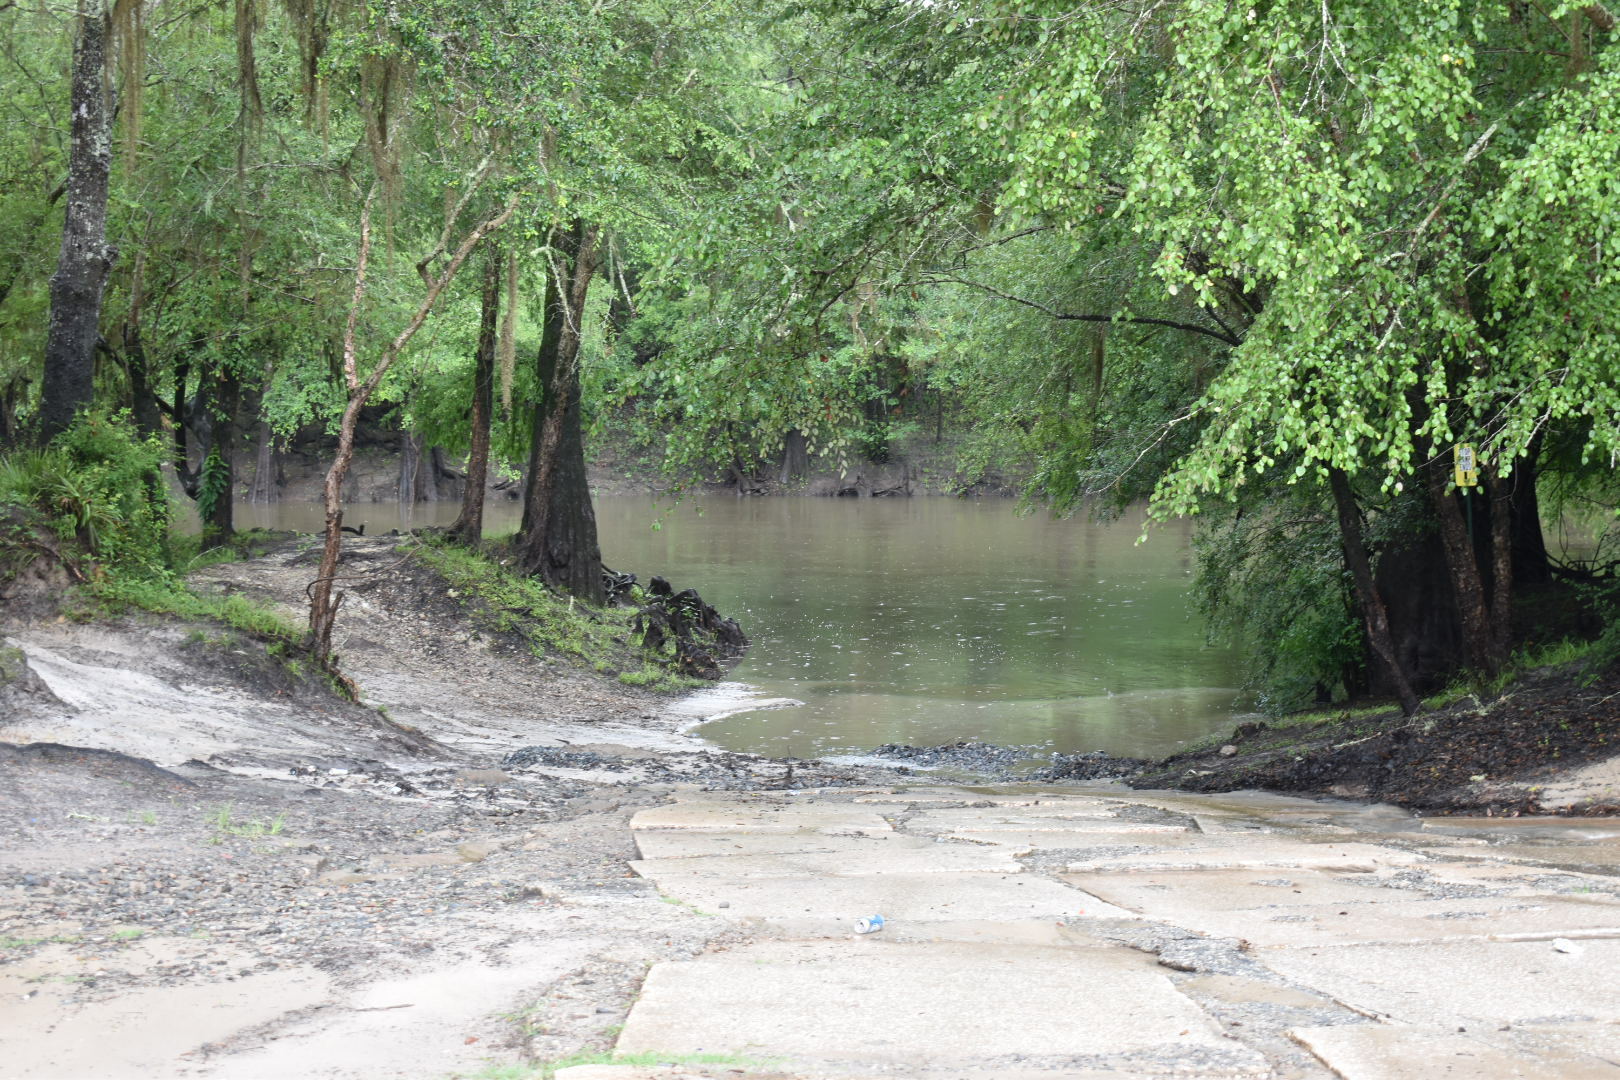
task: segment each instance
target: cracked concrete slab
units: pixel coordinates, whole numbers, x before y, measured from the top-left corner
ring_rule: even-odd
[[[1580,898],[1554,896],[1444,897],[1417,890],[1357,884],[1358,875],[1336,875],[1307,871],[1281,876],[1257,870],[1212,870],[1146,876],[1109,874],[1063,875],[1065,881],[1130,910],[1206,934],[1244,938],[1258,947],[1459,939],[1508,940],[1519,937],[1620,936],[1620,903],[1606,897]]]
[[[896,925],[908,920],[1004,920],[1095,918],[1138,918],[1133,913],[1106,903],[1088,893],[1038,876],[968,873],[881,874],[860,877],[811,875],[785,877],[731,878],[683,873],[673,859],[653,877],[661,890],[710,913],[725,910],[729,917],[779,919],[813,917],[849,922],[878,913]]]
[[[1073,873],[1061,875],[1062,880],[1125,907],[1171,919],[1183,912],[1226,911],[1281,908],[1312,904],[1381,903],[1429,898],[1431,893],[1397,886],[1388,875],[1375,873],[1340,874],[1308,869],[1282,869],[1266,867],[1149,872],[1125,875],[1114,873]]]
[[[999,829],[988,831],[965,830],[942,835],[941,839],[988,846],[1000,846],[1015,852],[1066,850],[1082,851],[1101,847],[1114,848],[1137,848],[1145,845],[1184,847],[1188,845],[1187,837],[1195,835],[1183,830],[1083,830],[1054,828],[1030,830]],[[1160,843],[1165,837],[1180,837],[1168,845]]]
[[[981,873],[1018,874],[1024,869],[1007,849],[975,845],[927,844],[916,847],[892,844],[878,850],[853,848],[827,851],[794,851],[747,855],[725,855],[632,861],[630,867],[643,876],[654,877],[671,874],[723,877],[773,877],[821,874],[838,877],[900,874],[977,872]]]
[[[996,945],[892,943],[861,939],[848,942],[769,942],[654,967],[617,1043],[618,1052],[721,1053],[785,1057],[791,1062],[839,1061],[891,1063],[908,1067],[988,1065],[1013,1054],[1022,1060],[1097,1055],[1148,1054],[1172,1062],[1192,1051],[1218,1051],[1224,1056],[1238,1049],[1142,954],[1123,948],[1064,950]],[[1244,1054],[1255,1068],[1265,1068],[1258,1054]]]
[[[1112,808],[1086,805],[1072,807],[1042,804],[1038,805],[984,808],[965,807],[930,809],[916,814],[905,821],[905,831],[925,835],[937,835],[970,829],[975,831],[1107,828],[1146,831],[1186,831],[1184,826],[1136,823],[1119,819]]]
[[[1409,1026],[1371,1023],[1294,1029],[1289,1034],[1345,1080],[1535,1080],[1615,1080],[1620,1077],[1620,1065],[1576,1050],[1552,1047],[1540,1052],[1502,1045],[1473,1034]]]
[[[1095,871],[1149,871],[1252,868],[1259,867],[1286,869],[1321,869],[1339,872],[1374,872],[1381,868],[1411,865],[1425,861],[1422,855],[1369,843],[1316,843],[1258,838],[1235,843],[1224,837],[1221,843],[1178,850],[1171,849],[1118,856],[1103,856],[1070,865],[1072,873]]]
[[[1387,1080],[1417,1076],[1429,1058],[1490,1080],[1550,1062],[1583,1080],[1620,1019],[1620,993],[1601,981],[1620,954],[1620,907],[1611,879],[1495,860],[1506,845],[1473,835],[1421,835],[1406,815],[1383,808],[1255,796],[1045,800],[1026,791],[940,788],[818,797],[716,795],[637,815],[635,836],[645,858],[633,866],[667,895],[733,923],[743,946],[654,969],[624,1028],[619,1050],[754,1055],[801,1077],[877,1077],[902,1069],[919,1080],[1037,1076],[1257,1076],[1297,1070],[1309,1049],[1348,1080],[1386,1080],[1384,1072],[1356,1072],[1384,1060],[1365,1033],[1391,1024],[1327,1026],[1360,1016],[1393,1018],[1432,1038],[1457,1036],[1465,1043],[1392,1042],[1385,1055],[1419,1072],[1388,1072]],[[1560,851],[1597,849],[1605,842],[1576,828]],[[1156,1019],[1196,1015],[1205,1026],[1154,1032]],[[854,920],[877,913],[887,920],[877,935],[856,935]],[[1132,806],[1195,812],[1197,828]],[[1216,1030],[1202,1009],[1232,1025],[1219,1044],[1200,1040]],[[1436,844],[1472,855],[1439,861],[1422,849]],[[1042,868],[1069,866],[1055,879]]]
[[[1620,940],[1577,941],[1577,952],[1561,953],[1549,942],[1458,942],[1356,945],[1268,950],[1263,961],[1269,969],[1294,982],[1313,987],[1362,1012],[1403,1023],[1442,1028],[1512,1025],[1585,1019],[1620,1020],[1620,985],[1609,976],[1620,962]]]
[[[1529,865],[1554,868],[1589,869],[1605,873],[1620,866],[1620,843],[1606,841],[1556,844],[1538,844],[1524,843],[1492,844],[1482,838],[1445,837],[1446,845],[1425,848],[1435,858],[1479,858],[1506,859]],[[1468,839],[1477,840],[1477,846],[1458,846]]]
[[[1249,911],[1212,912],[1196,917],[1176,916],[1176,923],[1204,933],[1242,937],[1258,948],[1386,942],[1416,942],[1463,939],[1500,941],[1606,937],[1620,938],[1620,908],[1577,901],[1475,898],[1450,900],[1419,900],[1382,904],[1304,905],[1261,912]]]
[[[1054,948],[1083,947],[1114,947],[1118,942],[1087,931],[1085,917],[1051,918],[1021,920],[1003,919],[889,919],[881,933],[881,939],[888,942],[926,943],[949,942],[1035,946]],[[852,920],[814,917],[765,919],[749,917],[741,921],[758,937],[767,937],[778,940],[849,939],[855,935]]]
[[[997,806],[1031,806],[1037,803],[1063,801],[1059,798],[1044,799],[1033,795],[990,795],[963,789],[916,789],[856,796],[853,801],[862,804],[927,805],[983,804]]]
[[[1336,1008],[1329,998],[1279,983],[1241,976],[1218,974],[1207,974],[1185,979],[1177,984],[1182,992],[1231,1004],[1277,1006],[1293,1009],[1313,1009]]]
[[[845,832],[808,829],[774,833],[716,832],[686,829],[644,829],[634,832],[633,838],[643,859],[699,858],[717,856],[750,856],[805,852],[897,852],[903,850],[932,849],[939,845],[931,838],[909,836],[891,831],[869,833],[853,830]]]
[[[869,808],[833,803],[799,803],[718,801],[682,802],[639,811],[630,822],[633,830],[660,829],[687,829],[711,831],[769,833],[821,830],[880,832],[890,831],[891,827],[882,815]]]

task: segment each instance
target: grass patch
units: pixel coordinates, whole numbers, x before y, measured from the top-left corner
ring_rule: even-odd
[[[81,615],[118,614],[133,610],[176,616],[184,619],[220,623],[262,641],[281,644],[284,648],[274,651],[275,656],[286,655],[287,647],[302,645],[306,631],[274,611],[238,595],[219,596],[195,593],[177,578],[148,578],[144,579],[109,579],[90,585],[83,595],[90,603],[76,612]]]
[[[32,948],[43,944],[76,944],[82,941],[82,937],[78,935],[57,935],[43,937],[27,938],[8,936],[0,936],[0,950],[12,950]]]
[[[1590,667],[1602,654],[1601,641],[1565,639],[1551,643],[1523,648],[1515,654],[1495,678],[1482,682],[1461,677],[1437,693],[1422,699],[1423,713],[1439,712],[1472,700],[1481,703],[1499,697],[1521,680],[1535,672],[1584,665]],[[1257,737],[1264,740],[1266,733],[1295,728],[1301,736],[1311,728],[1333,725],[1363,725],[1369,733],[1383,722],[1402,719],[1394,702],[1351,708],[1325,708],[1289,713],[1267,721],[1267,729]],[[1183,749],[1180,753],[1204,752],[1230,741],[1226,735],[1205,738]]]
[[[494,632],[522,636],[534,656],[562,658],[582,668],[615,677],[626,685],[677,693],[704,683],[672,673],[673,644],[656,653],[632,643],[635,612],[629,608],[595,608],[551,591],[540,579],[511,571],[495,557],[432,538],[415,549],[419,558],[447,582],[451,595],[462,603],[474,621]]]
[[[188,575],[207,567],[259,557],[276,541],[288,535],[268,529],[255,528],[237,531],[224,543],[205,546],[202,534],[170,532],[169,543],[173,562],[182,574]]]
[[[698,916],[707,917],[714,917],[712,913],[704,911],[688,901],[666,895],[660,895],[658,899],[662,902],[681,909]]]
[[[536,1080],[545,1075],[541,1067],[518,1064],[491,1064],[475,1073],[451,1073],[451,1080]]]
[[[240,820],[235,817],[233,804],[227,804],[210,813],[208,820],[215,830],[212,843],[222,843],[226,836],[254,838],[281,835],[285,826],[285,816],[281,813],[270,819],[250,819]]]

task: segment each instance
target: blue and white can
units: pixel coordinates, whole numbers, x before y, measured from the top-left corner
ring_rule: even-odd
[[[882,930],[886,922],[882,915],[873,915],[856,921],[854,927],[856,934],[869,934]]]

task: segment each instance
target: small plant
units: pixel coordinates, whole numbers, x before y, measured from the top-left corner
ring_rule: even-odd
[[[205,523],[212,517],[222,500],[229,498],[230,471],[221,457],[216,446],[211,448],[202,466],[196,502],[198,511]]]
[[[450,1080],[538,1080],[547,1075],[541,1067],[518,1064],[495,1064],[491,1063],[476,1073],[453,1073]]]
[[[285,815],[280,813],[270,820],[257,819],[237,821],[234,816],[233,804],[226,804],[212,813],[208,819],[216,831],[212,843],[221,843],[226,835],[251,838],[280,835],[285,826]]]
[[[580,1065],[603,1065],[653,1067],[664,1065],[721,1065],[738,1067],[763,1066],[774,1064],[772,1060],[722,1053],[674,1053],[642,1052],[627,1054],[599,1052],[578,1054],[543,1064],[539,1075],[548,1079],[560,1070]]]
[[[619,681],[625,685],[641,687],[656,685],[663,677],[663,673],[651,668],[642,668],[641,670],[621,672],[618,676]]]
[[[56,935],[30,938],[7,936],[0,936],[0,950],[12,950],[30,948],[45,944],[75,944],[82,940],[79,935]]]
[[[702,910],[689,902],[678,898],[662,895],[658,899],[664,903],[686,910],[692,914],[704,917],[713,917],[713,914]]]

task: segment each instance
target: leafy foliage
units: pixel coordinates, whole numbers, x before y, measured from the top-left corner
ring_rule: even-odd
[[[165,449],[155,440],[137,440],[125,420],[95,414],[83,419],[46,450],[20,451],[0,456],[0,504],[16,510],[8,527],[13,540],[20,543],[39,531],[51,536],[65,557],[91,568],[98,578],[108,574],[146,577],[166,575],[171,567],[168,548],[169,500],[158,470]]]
[[[262,639],[299,647],[303,633],[272,612],[238,596],[201,596],[183,584],[179,555],[185,544],[171,535],[172,511],[169,492],[158,469],[168,450],[157,438],[139,439],[126,418],[91,415],[82,418],[49,448],[0,454],[0,573],[15,574],[38,557],[61,560],[83,585],[80,600],[92,609],[117,611],[131,608],[223,623]]]

